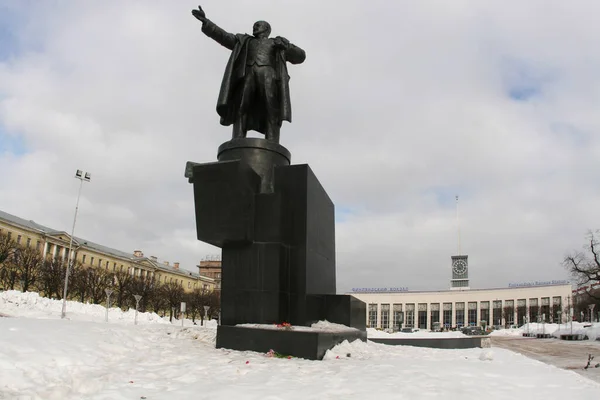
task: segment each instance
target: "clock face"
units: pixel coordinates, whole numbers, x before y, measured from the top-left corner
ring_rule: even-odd
[[[453,270],[456,274],[460,275],[464,274],[467,270],[467,264],[465,260],[460,259],[453,262]]]

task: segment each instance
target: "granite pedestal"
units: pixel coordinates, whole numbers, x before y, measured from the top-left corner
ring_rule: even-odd
[[[217,333],[217,347],[245,350],[266,351],[270,349],[294,356],[319,359],[324,355],[322,348],[331,347],[344,340],[365,339],[366,305],[361,301],[349,295],[336,295],[335,262],[335,232],[334,205],[308,165],[290,165],[290,153],[283,146],[261,139],[233,139],[219,147],[218,162],[202,164],[190,163],[186,166],[186,174],[194,188],[197,234],[198,239],[222,248],[221,324]],[[353,334],[345,333],[307,335],[292,331],[269,330],[268,334],[254,328],[236,327],[240,324],[274,324],[288,322],[293,326],[309,326],[316,321],[326,320],[358,329]]]

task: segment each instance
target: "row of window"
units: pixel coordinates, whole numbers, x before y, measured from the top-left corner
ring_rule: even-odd
[[[441,311],[442,320],[440,322],[440,303],[429,303],[429,326],[440,323],[447,327],[453,326],[452,318],[454,309],[455,326],[476,325],[484,321],[489,325],[501,325],[503,320],[505,324],[511,325],[515,324],[522,324],[528,321],[560,322],[562,311],[561,297],[552,297],[552,305],[549,297],[543,298],[539,307],[537,298],[529,299],[529,307],[526,307],[526,299],[518,299],[516,308],[514,300],[505,300],[502,308],[502,300],[492,301],[492,311],[490,316],[490,301],[479,302],[481,307],[477,308],[477,302],[471,302],[443,303]],[[369,327],[375,327],[399,329],[403,326],[427,329],[428,325],[428,303],[419,303],[416,309],[414,303],[407,303],[403,312],[403,304],[393,304],[390,312],[390,304],[381,304],[381,312],[378,316],[378,304],[372,302],[368,307],[367,323]],[[415,326],[415,316],[417,319]]]
[[[104,267],[108,272],[110,264],[110,261],[105,261],[98,257],[97,264],[98,267]],[[164,282],[167,283],[167,277],[170,283],[174,282],[183,286],[185,280],[164,276]],[[21,244],[23,236],[19,234],[16,239],[16,244]],[[36,249],[41,251],[42,241],[38,240],[36,244]],[[139,268],[139,276],[150,273],[150,272]],[[32,238],[28,237],[26,239],[26,246],[31,247]],[[90,266],[94,266],[95,258],[96,257],[90,256]],[[113,262],[112,269],[113,273],[117,271],[117,263]],[[82,264],[86,264],[87,256],[85,253],[82,257]],[[7,235],[9,239],[12,239],[12,231],[7,230]],[[122,263],[118,270],[122,272],[124,271],[124,266]],[[192,289],[192,281],[188,281],[188,289]],[[209,288],[207,284],[203,284],[203,289],[208,290]],[[161,282],[162,276],[158,275],[158,282]],[[197,288],[199,283],[195,282],[193,288]],[[131,272],[131,267],[127,267],[127,272]],[[0,233],[3,231],[0,228]],[[217,276],[220,277],[220,272]],[[65,247],[65,253],[67,250]]]
[[[17,235],[16,242],[19,246],[22,242],[23,235]],[[27,236],[25,245],[29,247],[31,246],[32,238],[28,237]],[[37,247],[36,245],[37,250],[41,250],[41,242],[39,239],[37,242]],[[8,231],[7,230],[7,235],[9,240],[12,239],[12,233],[14,232]],[[0,232],[2,232],[2,229],[0,229]]]

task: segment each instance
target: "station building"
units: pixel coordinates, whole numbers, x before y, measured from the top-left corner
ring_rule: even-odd
[[[569,320],[572,307],[572,286],[568,281],[528,282],[510,285],[506,288],[474,289],[469,288],[468,265],[468,255],[451,256],[452,277],[449,290],[435,291],[410,291],[406,288],[354,288],[349,294],[367,303],[367,327],[398,330],[404,327],[433,330],[443,327],[447,329],[460,328],[466,326],[493,326],[497,328],[523,324],[528,321],[535,322],[565,322]]]

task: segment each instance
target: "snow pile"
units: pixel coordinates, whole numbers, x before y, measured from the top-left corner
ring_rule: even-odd
[[[484,361],[492,361],[493,359],[493,351],[488,349],[484,349],[479,356],[479,360]]]
[[[312,332],[316,331],[325,332],[353,331],[358,330],[345,325],[332,323],[325,320],[314,323],[309,327],[305,326],[284,326],[276,324],[257,324],[251,323],[239,324],[235,326],[250,328],[260,329],[283,330],[288,330],[301,331]]]
[[[522,336],[523,332],[523,328],[513,328],[509,329],[503,329],[495,330],[489,333],[489,336]]]
[[[311,325],[311,328],[322,331],[345,331],[343,330],[349,331],[347,330],[354,331],[358,329],[354,328],[341,324],[333,323],[326,320],[322,321],[319,321]]]
[[[51,319],[61,318],[62,300],[55,300],[39,296],[39,294],[34,292],[27,292],[23,293],[19,291],[10,290],[8,291],[0,292],[0,313],[9,316],[16,316]],[[67,301],[66,312],[66,318],[87,321],[104,321],[106,316],[106,309],[103,305],[89,304],[85,304],[74,301]],[[135,310],[130,309],[125,312],[118,308],[109,308],[109,322],[130,323],[134,323],[135,319]],[[138,324],[166,324],[170,323],[155,313],[147,312],[146,313],[138,312]]]

